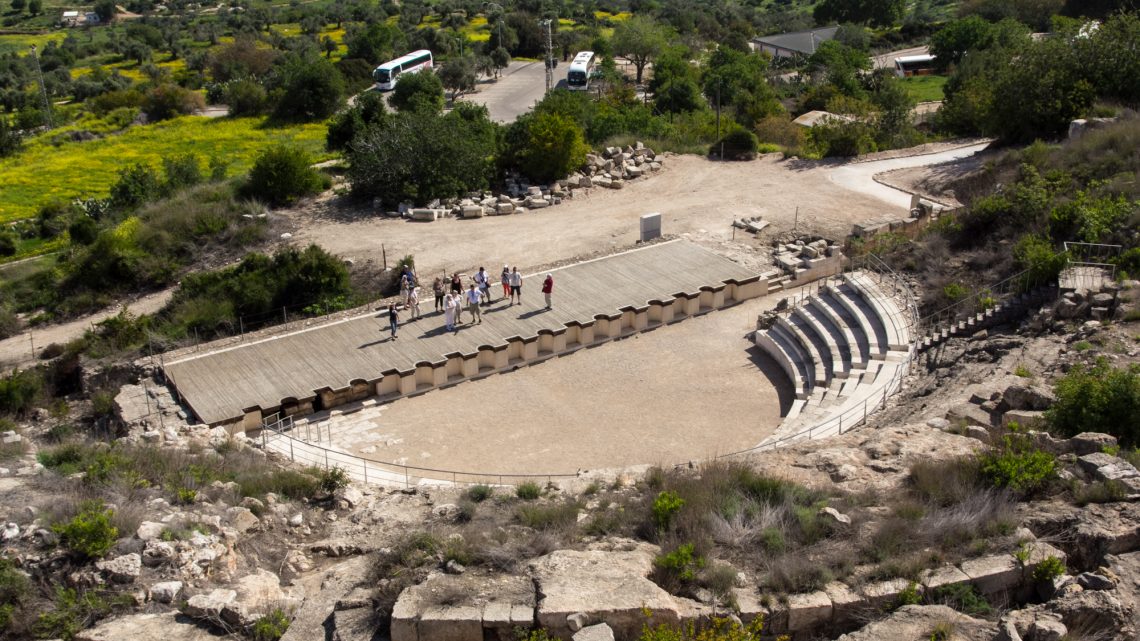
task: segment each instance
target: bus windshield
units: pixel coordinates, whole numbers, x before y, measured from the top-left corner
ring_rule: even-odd
[[[385,69],[377,69],[374,74],[376,82],[383,83],[388,83],[391,79],[390,71]]]

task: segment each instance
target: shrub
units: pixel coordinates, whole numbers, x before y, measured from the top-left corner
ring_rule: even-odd
[[[1058,577],[1064,574],[1066,570],[1065,563],[1055,556],[1050,555],[1039,563],[1034,569],[1032,575],[1032,579],[1037,582],[1049,582]]]
[[[546,182],[565,177],[584,163],[588,151],[581,126],[570,117],[544,111],[525,115],[512,126],[508,134],[516,168],[525,175],[537,181]]]
[[[868,124],[856,121],[848,122],[832,118],[811,128],[807,135],[811,145],[821,156],[855,156],[876,151],[873,128]]]
[[[111,549],[118,537],[118,530],[110,523],[114,512],[104,508],[99,501],[88,501],[83,503],[79,513],[67,522],[53,525],[52,530],[59,535],[61,543],[73,552],[89,559],[100,558]]]
[[[250,79],[229,82],[224,89],[224,98],[229,108],[228,114],[234,117],[257,116],[266,112],[268,104],[268,95],[262,84]]]
[[[32,627],[35,637],[43,639],[58,638],[69,640],[96,621],[112,613],[115,608],[129,605],[133,597],[126,595],[108,598],[104,593],[91,589],[80,591],[73,588],[55,587],[54,608],[50,611],[41,613]]]
[[[249,197],[258,199],[273,206],[283,206],[291,203],[299,197],[315,194],[329,186],[330,182],[324,175],[311,167],[311,159],[305,151],[297,147],[282,145],[278,145],[267,150],[256,160],[242,192]]]
[[[156,199],[160,192],[160,183],[157,172],[151,167],[142,163],[137,163],[120,170],[118,179],[112,186],[110,192],[110,198],[112,206],[119,209],[128,210],[134,209],[145,203]]]
[[[1019,239],[1014,248],[1013,252],[1016,263],[1021,267],[1028,270],[1029,281],[1043,284],[1055,279],[1068,262],[1067,254],[1055,250],[1051,242],[1046,238],[1032,234],[1027,234]]]
[[[16,610],[22,607],[31,594],[31,587],[28,578],[13,566],[12,562],[7,559],[0,558],[0,630],[7,630],[11,628]]]
[[[946,299],[951,302],[956,302],[966,297],[969,293],[968,289],[960,283],[954,282],[943,286],[943,294]]]
[[[518,498],[525,500],[536,500],[541,494],[541,488],[536,483],[528,481],[520,484],[516,486],[516,494]]]
[[[16,370],[4,378],[0,378],[0,413],[4,413],[21,415],[32,408],[41,395],[44,384],[42,375],[38,369]]]
[[[205,101],[201,94],[177,85],[167,83],[158,85],[146,93],[142,101],[141,107],[150,121],[158,121],[170,119],[182,115],[190,115],[205,108]]]
[[[1140,446],[1140,367],[1134,365],[1129,368],[1113,368],[1106,359],[1100,358],[1092,368],[1076,365],[1055,385],[1056,401],[1046,414],[1051,429],[1068,437],[1081,432],[1104,432],[1116,436],[1124,447]],[[1074,349],[1079,349],[1079,344],[1075,344]]]
[[[285,633],[289,626],[290,622],[283,610],[279,608],[276,608],[257,620],[253,625],[251,631],[251,635],[254,641],[278,641]]]
[[[466,493],[466,497],[477,504],[491,497],[494,493],[494,489],[488,485],[481,484],[471,486]]]
[[[1018,364],[1013,372],[1016,376],[1024,378],[1033,378],[1033,373],[1026,366]]]
[[[711,145],[709,149],[709,155],[725,160],[751,160],[756,157],[759,147],[759,141],[754,133],[742,129],[737,129],[726,134],[719,140]]]
[[[674,492],[670,491],[662,491],[655,499],[653,503],[652,510],[653,519],[656,526],[659,530],[664,530],[668,529],[674,517],[684,505],[686,501]]]
[[[398,79],[389,100],[389,104],[398,111],[423,111],[434,113],[442,111],[444,105],[443,84],[439,77],[434,72],[426,71],[418,73],[401,75]]]
[[[762,635],[764,617],[756,616],[746,626],[731,618],[713,617],[707,625],[699,626],[692,622],[679,625],[661,624],[654,628],[644,625],[638,641],[759,641],[768,637]]]
[[[916,583],[912,581],[899,593],[896,606],[901,607],[908,605],[916,605],[921,603],[922,599]]]
[[[994,487],[1005,488],[1024,495],[1029,495],[1043,488],[1055,474],[1055,459],[1052,454],[1035,448],[1027,437],[1015,434],[1004,437],[1002,446],[978,456],[982,473]]]
[[[962,613],[976,617],[987,616],[993,612],[992,606],[975,586],[969,583],[955,583],[938,587],[927,596],[927,601],[936,604],[945,604]]]
[[[672,550],[657,556],[654,563],[665,581],[659,580],[658,583],[664,586],[681,584],[694,581],[697,571],[705,566],[704,558],[695,553],[695,546],[691,543],[685,543],[679,545]]]
[[[319,475],[319,483],[322,491],[330,494],[349,485],[350,479],[346,471],[342,468],[335,466],[334,467],[321,471]]]
[[[343,77],[331,62],[317,55],[294,55],[279,67],[273,94],[276,105],[272,114],[276,119],[288,121],[311,121],[322,120],[336,113],[343,103],[345,88]]]
[[[528,527],[540,530],[564,528],[576,523],[580,505],[574,501],[544,505],[523,505],[518,508],[517,515],[519,522]]]

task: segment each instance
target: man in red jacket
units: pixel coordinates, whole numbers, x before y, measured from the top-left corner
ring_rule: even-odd
[[[544,294],[546,305],[546,309],[551,309],[551,298],[554,282],[551,274],[548,273],[546,276],[542,286],[542,293]]]

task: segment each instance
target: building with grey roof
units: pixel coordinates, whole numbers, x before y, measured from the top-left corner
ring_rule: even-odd
[[[839,26],[831,26],[810,30],[759,37],[752,39],[752,46],[754,50],[762,51],[776,57],[811,56],[822,42],[834,39]]]

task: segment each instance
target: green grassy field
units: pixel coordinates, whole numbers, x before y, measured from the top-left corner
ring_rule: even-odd
[[[903,79],[903,83],[907,90],[914,99],[920,102],[942,101],[944,99],[943,88],[946,83],[948,78],[946,76],[932,75],[926,76],[914,76]]]
[[[136,162],[148,162],[158,165],[163,156],[192,152],[200,156],[204,164],[213,155],[229,163],[228,174],[235,175],[246,171],[260,152],[276,142],[292,142],[310,151],[318,159],[329,157],[323,150],[326,127],[324,122],[280,128],[264,127],[260,118],[216,119],[191,116],[152,125],[131,127],[122,134],[91,141],[52,145],[49,133],[32,139],[21,152],[0,162],[0,223],[33,216],[40,204],[53,200],[68,200],[79,197],[105,197],[121,169]]]

